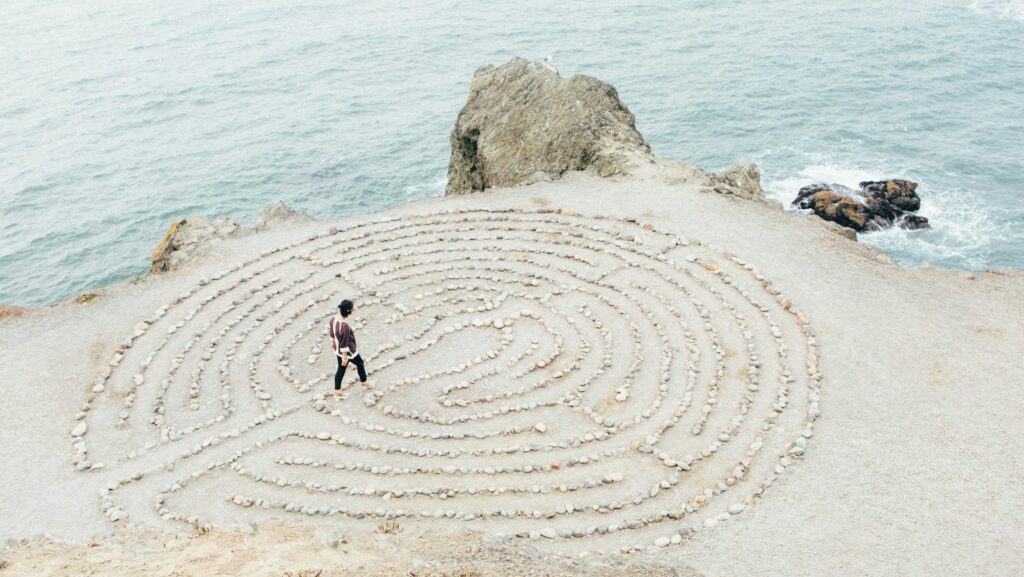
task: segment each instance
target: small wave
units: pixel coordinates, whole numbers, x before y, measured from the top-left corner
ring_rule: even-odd
[[[860,240],[891,254],[899,263],[912,266],[933,265],[979,270],[989,267],[996,245],[1013,237],[1005,225],[1006,220],[993,214],[990,208],[981,204],[976,196],[965,191],[943,190],[930,190],[923,187],[922,207],[918,212],[929,219],[932,229],[917,231],[894,228],[859,236]]]
[[[969,5],[969,9],[978,14],[995,16],[999,18],[1024,23],[1024,0],[975,0]]]
[[[784,206],[789,207],[799,189],[804,186],[815,183],[838,184],[854,190],[858,190],[860,182],[880,179],[879,173],[828,164],[814,164],[803,169],[795,175],[776,180],[765,181],[764,190],[769,197],[779,201]]]
[[[931,186],[926,182],[918,182],[923,205],[917,213],[929,219],[932,228],[923,230],[909,230],[894,228],[858,235],[859,240],[883,250],[903,266],[920,266],[927,265],[978,270],[991,266],[993,254],[999,242],[1014,237],[1007,224],[1008,219],[994,213],[996,209],[984,204],[978,195],[965,190],[947,189]],[[900,173],[881,169],[872,171],[832,164],[813,164],[801,170],[795,175],[764,182],[765,193],[788,207],[801,187],[814,183],[838,184],[856,190],[860,181],[901,177]]]
[[[447,174],[427,181],[409,185],[404,188],[404,192],[405,198],[410,199],[437,197],[443,196],[444,190],[447,183]]]

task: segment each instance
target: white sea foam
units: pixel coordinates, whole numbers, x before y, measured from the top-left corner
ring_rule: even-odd
[[[764,189],[767,195],[788,207],[801,187],[814,183],[837,184],[856,190],[859,182],[878,179],[880,173],[829,164],[813,164],[803,169],[796,174],[777,180],[770,180],[765,182]]]
[[[918,214],[929,219],[932,229],[914,231],[897,228],[860,234],[859,240],[883,250],[903,265],[916,266],[928,265],[951,266],[976,270],[985,268],[998,244],[1014,236],[1004,223],[1008,220],[993,213],[998,210],[984,204],[978,194],[963,190],[947,190],[932,186],[927,181],[919,183],[918,191],[923,201]],[[794,175],[764,182],[764,188],[768,196],[780,201],[787,209],[801,187],[815,183],[839,184],[856,190],[861,181],[899,177],[902,173],[888,169],[869,170],[826,163],[807,166]]]
[[[411,200],[416,199],[430,197],[438,197],[443,196],[447,181],[447,174],[424,182],[419,182],[405,186],[403,190],[406,198]]]
[[[1014,21],[1024,23],[1024,0],[976,0],[969,5],[969,9],[979,14],[986,15],[991,15],[1000,18]]]

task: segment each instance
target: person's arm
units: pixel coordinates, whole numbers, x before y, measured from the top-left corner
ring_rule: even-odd
[[[342,358],[342,366],[347,366],[348,360],[355,346],[355,341],[354,334],[350,326],[346,323],[341,323],[339,326],[338,337],[339,349],[338,351]]]

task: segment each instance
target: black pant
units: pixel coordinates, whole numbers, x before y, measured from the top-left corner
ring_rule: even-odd
[[[355,364],[357,369],[359,378],[361,382],[367,382],[367,376],[363,360],[358,353],[354,356],[349,357],[349,362]],[[343,378],[346,371],[346,366],[342,365],[342,356],[337,356],[338,367],[335,375],[334,384],[335,390],[340,390]]]

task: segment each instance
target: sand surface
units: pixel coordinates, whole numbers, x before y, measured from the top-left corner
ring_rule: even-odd
[[[708,193],[675,179],[667,164],[645,176],[610,182],[578,174],[556,183],[413,203],[377,216],[283,228],[219,244],[190,269],[107,290],[87,305],[64,305],[0,321],[0,388],[7,403],[0,432],[0,538],[47,536],[79,543],[117,538],[94,549],[42,542],[7,553],[7,575],[36,562],[37,574],[62,574],[42,560],[72,556],[86,565],[110,554],[150,563],[137,534],[222,539],[277,539],[321,543],[306,533],[340,531],[362,544],[387,519],[404,530],[396,545],[411,562],[427,555],[410,543],[472,529],[486,542],[550,553],[611,559],[616,551],[705,575],[1018,575],[1024,572],[1024,423],[1018,415],[1023,400],[1024,274],[900,269],[875,250],[840,236],[822,222],[761,203]],[[366,399],[350,371],[344,400],[325,399],[335,364],[322,333],[333,304],[349,295],[359,304],[354,323],[377,395]],[[161,561],[196,566],[187,543],[161,552]],[[322,566],[345,567],[346,560],[333,556]]]

